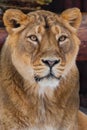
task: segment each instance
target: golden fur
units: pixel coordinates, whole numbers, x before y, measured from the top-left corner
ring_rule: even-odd
[[[42,10],[29,13],[30,14],[25,14],[19,10],[11,9],[7,10],[4,15],[3,19],[5,25],[8,32],[8,36],[1,52],[0,59],[0,130],[87,130],[87,116],[82,113],[78,110],[79,108],[79,77],[78,70],[75,63],[77,54],[79,49],[80,42],[77,36],[77,31],[80,25],[81,21],[81,14],[78,8],[73,8],[64,11],[61,15],[57,15],[51,12]]]

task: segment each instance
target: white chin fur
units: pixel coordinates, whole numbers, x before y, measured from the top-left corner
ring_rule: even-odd
[[[46,89],[48,89],[53,90],[59,86],[59,80],[50,78],[51,79],[44,79],[38,82],[39,86],[39,95],[43,95],[45,93]]]

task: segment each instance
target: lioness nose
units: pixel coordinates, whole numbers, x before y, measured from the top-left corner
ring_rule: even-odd
[[[52,67],[60,62],[60,58],[59,60],[46,60],[42,59],[42,62],[47,65],[47,66]]]

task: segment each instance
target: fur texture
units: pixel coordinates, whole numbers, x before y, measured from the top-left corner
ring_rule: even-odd
[[[80,10],[76,8],[72,8],[64,11],[60,16],[56,14],[51,12],[42,10],[29,13],[30,14],[25,14],[19,10],[11,9],[7,10],[4,15],[3,19],[5,25],[8,32],[8,36],[5,43],[0,56],[0,130],[87,130],[87,116],[80,112],[79,111],[79,75],[78,70],[75,63],[79,48],[80,42],[77,36],[77,31],[80,25],[81,21],[81,15]]]

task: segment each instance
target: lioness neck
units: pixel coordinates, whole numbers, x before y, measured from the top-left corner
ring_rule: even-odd
[[[71,74],[73,73],[69,73],[66,77],[66,78],[62,78],[58,87],[51,91],[48,89],[44,95],[39,95],[38,92],[39,87],[34,85],[33,87],[29,82],[28,82],[23,79],[17,72],[15,68],[11,63],[10,56],[7,60],[6,58],[9,57],[3,54],[3,59],[0,60],[5,61],[3,65],[3,62],[1,62],[1,69],[2,81],[5,81],[3,82],[1,90],[2,88],[3,93],[5,93],[5,97],[7,94],[7,99],[3,99],[6,106],[6,103],[8,107],[6,111],[8,111],[8,114],[9,112],[12,118],[13,116],[14,115],[10,113],[11,109],[8,109],[13,106],[11,105],[15,106],[12,108],[13,113],[17,116],[15,116],[16,119],[20,118],[20,124],[26,126],[30,125],[31,123],[31,126],[40,127],[39,124],[43,124],[41,126],[47,125],[49,124],[53,126],[59,127],[59,130],[64,127],[66,126],[66,120],[74,120],[76,116],[78,105],[78,91],[79,89],[78,88],[75,87],[79,85],[78,84],[77,78],[74,78],[74,80]],[[75,77],[78,77],[78,73],[76,68],[75,67],[70,70],[73,72]],[[63,122],[64,126],[62,126],[62,124]],[[9,100],[9,96],[11,97]],[[57,123],[56,125],[56,121],[57,119]],[[11,120],[9,119],[8,119],[9,121]],[[21,121],[24,120],[23,122]],[[9,63],[8,61],[9,59]],[[66,81],[67,78],[67,82]],[[67,85],[67,89],[66,87]],[[5,92],[4,90],[5,88]],[[18,103],[17,101],[18,99]],[[68,114],[69,112],[69,116]]]

